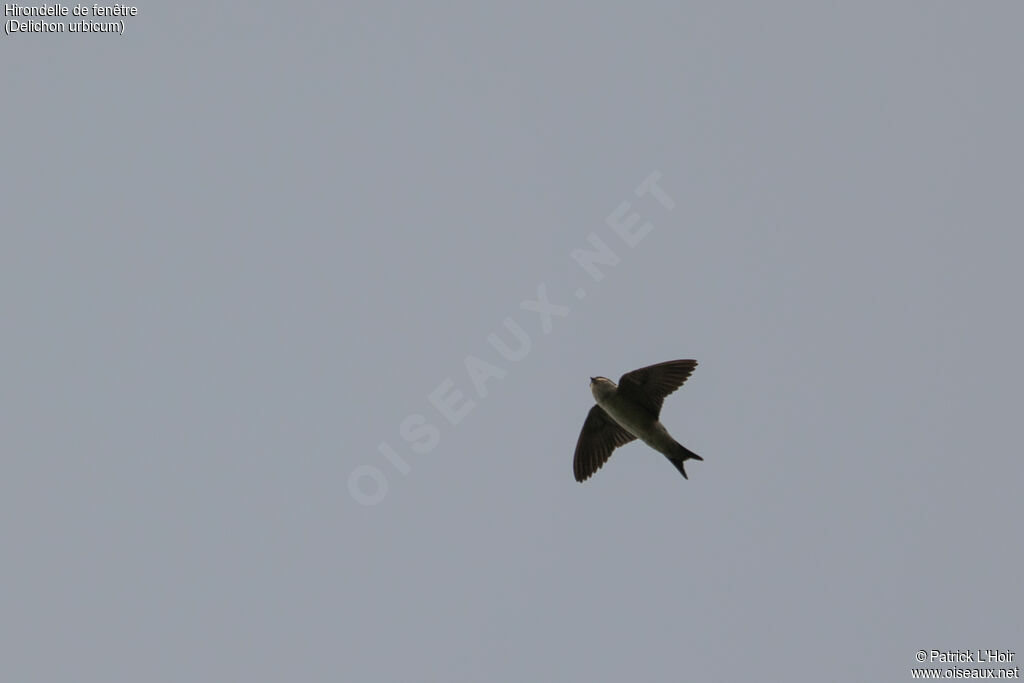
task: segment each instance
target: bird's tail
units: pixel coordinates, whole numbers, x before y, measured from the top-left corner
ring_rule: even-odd
[[[684,468],[684,461],[691,459],[703,461],[703,458],[689,450],[676,441],[674,449],[675,452],[670,456],[668,456],[673,465],[677,468],[684,478],[688,478],[687,474]]]

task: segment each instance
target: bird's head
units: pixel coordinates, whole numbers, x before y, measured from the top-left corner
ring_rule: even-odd
[[[617,385],[609,379],[604,377],[599,376],[590,378],[590,387],[595,400],[599,401],[616,390]]]

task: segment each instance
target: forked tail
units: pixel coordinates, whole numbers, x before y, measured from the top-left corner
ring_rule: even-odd
[[[691,459],[703,461],[703,458],[689,450],[677,442],[675,443],[675,452],[672,456],[668,456],[673,465],[677,468],[684,478],[689,479],[684,467],[684,461]]]

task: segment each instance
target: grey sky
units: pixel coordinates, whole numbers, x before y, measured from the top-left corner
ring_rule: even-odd
[[[219,2],[142,5],[122,35],[3,35],[3,212],[0,276],[4,358],[0,383],[1,670],[6,681],[820,681],[908,680],[918,649],[1008,648],[1024,658],[1021,523],[1022,247],[1023,11],[1018,3],[647,5],[613,8],[581,3],[304,5],[249,3],[245,12]],[[689,465],[689,482],[642,443],[624,447],[585,485],[573,481],[571,455],[592,399],[587,380],[674,358],[697,358],[701,365],[661,413],[673,436],[706,459]],[[571,255],[594,235],[621,259],[597,283]],[[476,405],[454,426],[428,397],[446,381]],[[606,222],[624,203],[652,228],[631,248]],[[349,477],[375,467],[388,482],[376,506],[357,502]],[[506,317],[530,336],[529,352],[510,362],[487,341],[492,333],[513,344]],[[501,369],[479,397],[464,364],[468,355]],[[418,453],[399,430],[415,414],[436,430]],[[522,302],[538,300],[538,287],[566,314],[544,319]],[[652,173],[674,206],[634,191]],[[377,449],[383,442],[408,466],[404,474]]]

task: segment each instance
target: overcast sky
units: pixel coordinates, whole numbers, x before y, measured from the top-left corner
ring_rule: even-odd
[[[3,102],[0,421],[0,534],[0,670],[8,681],[340,681],[453,683],[547,681],[906,681],[918,650],[1000,648],[1024,655],[1021,446],[1024,57],[1019,3],[696,4],[482,3],[263,3],[179,2],[143,4],[121,34],[4,34],[0,46]],[[572,452],[592,399],[587,381],[675,358],[697,358],[700,367],[661,412],[669,431],[705,461],[688,463],[688,482],[659,454],[637,442],[622,448],[584,485],[573,481]]]

